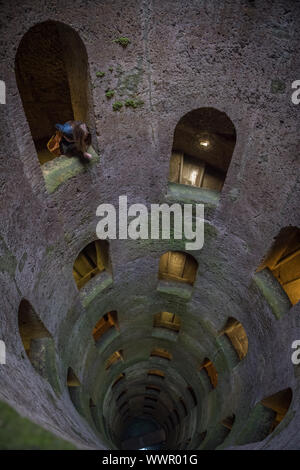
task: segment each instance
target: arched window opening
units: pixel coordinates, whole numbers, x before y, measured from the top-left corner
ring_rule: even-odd
[[[67,385],[69,388],[76,387],[80,387],[81,385],[81,384],[78,378],[75,373],[71,367],[68,368],[67,379]]]
[[[180,424],[180,419],[178,411],[175,409],[173,409],[173,412],[176,417],[177,423],[178,424]]]
[[[170,167],[169,181],[171,182],[199,187],[206,189],[220,191],[223,186],[233,153],[236,141],[236,132],[233,123],[225,113],[213,108],[206,107],[194,110],[183,116],[178,123],[175,129],[173,146]]]
[[[109,331],[113,329],[119,329],[118,320],[118,316],[116,311],[111,311],[106,314],[98,321],[93,330],[92,334],[96,344],[97,344],[104,335]]]
[[[119,407],[118,411],[121,412],[125,407],[128,408],[128,401],[126,401]]]
[[[279,424],[284,418],[290,406],[293,397],[292,390],[288,388],[263,399],[261,402],[263,406],[274,411],[274,418],[269,432],[271,433]]]
[[[160,394],[160,388],[154,385],[146,385],[146,391],[151,392],[153,392],[157,394]]]
[[[196,395],[193,388],[190,386],[188,386],[187,389],[189,392],[192,398],[194,404],[196,407],[198,403]]]
[[[119,361],[123,361],[123,351],[121,350],[117,351],[115,351],[108,359],[105,364],[105,370],[107,370],[113,365],[119,362]]]
[[[18,323],[21,339],[26,353],[32,365],[37,372],[46,378],[46,346],[49,341],[53,342],[52,338],[48,330],[47,330],[29,302],[24,298],[19,305],[18,316]]]
[[[152,349],[150,356],[153,357],[157,357],[171,361],[172,359],[172,355],[166,350],[161,348],[157,348],[153,350]]]
[[[180,318],[178,315],[168,312],[160,312],[156,314],[155,313],[154,318],[153,327],[158,328],[164,328],[169,329],[175,332],[176,333],[178,333],[180,329]]]
[[[149,376],[153,376],[163,379],[165,378],[165,374],[161,370],[153,369],[154,370],[149,370],[147,374]]]
[[[248,349],[248,338],[245,330],[241,323],[234,318],[230,317],[227,322],[225,327],[220,333],[220,335],[224,334],[228,337],[240,361],[247,355]]]
[[[92,419],[94,424],[97,429],[98,427],[98,420],[97,411],[97,407],[93,401],[91,397],[89,401],[89,406]]]
[[[73,275],[78,288],[81,289],[90,279],[94,277],[102,271],[110,269],[109,252],[109,243],[105,240],[96,240],[87,245],[79,254],[76,259],[74,263],[73,270]]]
[[[62,23],[51,21],[47,21],[33,26],[23,37],[18,48],[15,61],[16,80],[26,116],[41,165],[56,157],[47,150],[47,143],[54,132],[56,123],[62,123],[73,119],[86,122],[90,127],[94,127],[94,120],[90,106],[91,98],[88,67],[88,60],[85,47],[77,32],[70,27]]]
[[[167,280],[176,281],[193,285],[195,280],[198,267],[198,263],[193,256],[187,253],[174,251],[170,251],[165,253],[160,257],[159,270],[159,279]]]
[[[234,414],[227,417],[221,421],[221,424],[230,431],[231,431],[232,428],[235,420],[235,416]]]
[[[217,371],[213,363],[210,359],[206,358],[205,358],[200,368],[200,371],[204,371],[207,375],[211,384],[212,388],[216,388],[218,381],[218,376]]]
[[[182,406],[184,413],[185,417],[186,416],[188,415],[188,411],[185,403],[183,399],[184,398],[180,398],[179,400]]]
[[[67,377],[67,385],[69,393],[70,398],[74,406],[78,412],[82,413],[80,401],[79,390],[81,386],[81,382],[79,380],[77,376],[71,367],[68,368]]]
[[[145,400],[148,401],[157,402],[158,399],[156,397],[150,396],[145,396]]]
[[[169,415],[169,418],[168,416],[171,425],[171,429],[173,429],[175,425],[174,426],[174,422],[173,419],[171,415]]]
[[[112,385],[112,389],[113,388],[121,381],[125,379],[125,375],[126,374],[122,373],[120,374],[119,374],[117,378],[115,380]]]
[[[126,389],[122,391],[117,398],[116,401],[117,402],[121,400],[121,398],[125,396],[127,392],[127,389]]]
[[[144,408],[151,409],[153,409],[154,411],[155,407],[153,405],[147,404],[145,402],[144,407]]]
[[[296,227],[286,227],[280,231],[267,255],[259,267],[258,271],[268,268],[279,282],[283,288],[293,305],[297,303],[300,299],[300,229]]]

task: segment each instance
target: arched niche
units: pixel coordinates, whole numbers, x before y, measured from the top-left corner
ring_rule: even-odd
[[[115,351],[107,360],[105,364],[105,370],[107,370],[108,371],[112,366],[121,361],[123,361],[123,350],[117,350],[119,351]]]
[[[154,315],[153,323],[153,327],[156,328],[163,328],[168,329],[176,333],[178,333],[180,329],[180,323],[181,325],[180,317],[177,315],[170,312],[160,312]]]
[[[100,273],[105,270],[110,271],[109,245],[108,241],[104,240],[97,240],[90,243],[84,248],[81,251],[78,255],[74,263],[73,268],[73,275],[78,289],[80,289],[91,279]]]
[[[162,348],[156,348],[152,350],[150,354],[150,357],[158,358],[168,360],[166,361],[171,361],[172,359],[172,354],[167,351],[166,349]]]
[[[165,377],[165,373],[162,371],[158,369],[152,369],[147,372],[148,379],[149,377],[151,378],[156,377],[154,378],[164,379]]]
[[[193,285],[195,281],[198,267],[198,263],[195,258],[191,255],[187,253],[178,251],[169,251],[160,256],[159,268],[159,272],[158,277],[163,280],[174,281],[188,284]]]
[[[113,335],[119,331],[118,316],[117,311],[110,311],[101,317],[94,327],[92,333],[96,346],[100,345],[105,344],[111,339],[112,340],[115,336]]]
[[[257,270],[259,272],[265,269],[269,270],[281,285],[293,306],[300,300],[300,229],[297,227],[293,227],[289,226],[282,229],[276,237],[269,251]]]
[[[270,396],[264,398],[260,403],[266,408],[273,410],[274,414],[274,418],[269,429],[269,433],[273,432],[273,431],[280,423],[284,418],[291,404],[293,395],[291,388],[287,388],[276,393]]]
[[[237,320],[230,316],[227,321],[225,327],[220,331],[220,336],[225,335],[235,352],[237,356],[238,362],[245,358],[247,354],[248,350],[248,339],[247,334],[242,324]]]
[[[262,441],[271,434],[284,419],[290,408],[292,401],[293,393],[291,388],[287,388],[264,398],[254,406],[250,413],[248,418],[245,423],[244,429],[242,429],[237,437],[235,444],[241,445],[258,442]]]
[[[18,324],[20,336],[27,356],[36,372],[49,381],[53,388],[58,393],[59,391],[59,384],[56,366],[56,358],[54,341],[50,333],[45,326],[28,300],[22,299],[19,306],[18,313]]]
[[[172,152],[170,163],[169,181],[175,183],[189,185],[209,190],[221,191],[223,186],[233,153],[236,141],[236,132],[234,124],[226,114],[214,108],[208,107],[203,107],[189,112],[181,118],[175,128]]]
[[[69,367],[67,373],[67,385],[69,393],[70,398],[74,406],[79,413],[83,414],[83,412],[80,399],[80,393],[81,383],[76,374],[72,368],[73,367]]]
[[[47,21],[37,24],[30,28],[22,38],[16,53],[15,64],[15,71],[17,84],[25,113],[41,166],[56,157],[48,151],[46,144],[55,131],[54,125],[75,119],[86,122],[91,131],[95,127],[93,115],[87,52],[85,47],[78,33],[72,28],[64,23],[53,21]]]
[[[200,372],[205,373],[206,377],[209,379],[209,383],[211,388],[212,389],[216,388],[218,381],[218,374],[213,362],[208,358],[206,357],[203,361],[200,367]]]

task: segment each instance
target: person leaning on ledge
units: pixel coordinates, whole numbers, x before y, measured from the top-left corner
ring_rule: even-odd
[[[55,127],[57,129],[56,133],[49,141],[47,145],[48,150],[56,155],[65,155],[69,157],[77,157],[85,161],[89,161],[92,159],[92,155],[86,151],[91,144],[91,135],[86,124],[81,121],[68,121],[63,124],[56,124]]]

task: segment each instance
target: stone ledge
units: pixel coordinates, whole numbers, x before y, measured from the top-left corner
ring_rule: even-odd
[[[269,270],[268,268],[254,274],[253,281],[270,306],[271,309],[276,318],[278,319],[286,313],[288,312],[292,305],[287,295],[281,285]]]
[[[105,333],[104,334],[95,344],[96,347],[99,353],[102,353],[108,346],[112,341],[120,335],[120,333],[114,326],[113,328],[109,328],[111,329]]]
[[[160,339],[164,339],[176,342],[178,338],[179,332],[178,333],[169,329],[160,327],[154,327],[152,333],[152,337],[155,337]]]
[[[202,203],[211,210],[216,208],[219,202],[220,196],[220,192],[215,190],[210,190],[187,185],[168,182],[168,189],[166,199],[169,202],[180,202],[193,204],[194,203]]]
[[[97,275],[89,281],[87,283],[80,291],[80,296],[83,306],[86,307],[101,293],[107,288],[113,284],[113,280],[111,274],[105,271],[103,271]]]
[[[179,297],[180,298],[184,301],[188,301],[191,297],[193,292],[193,287],[190,285],[178,282],[172,282],[168,281],[160,280],[157,287],[157,291],[162,294],[170,295]]]
[[[54,192],[65,182],[78,174],[86,172],[96,163],[100,161],[100,157],[96,153],[92,147],[89,147],[88,151],[92,154],[92,160],[86,163],[82,163],[77,157],[68,157],[63,155],[55,158],[41,166],[42,170],[45,181],[46,188],[49,194]]]

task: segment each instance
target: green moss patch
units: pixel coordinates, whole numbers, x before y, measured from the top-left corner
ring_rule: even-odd
[[[41,166],[42,170],[45,181],[47,191],[51,194],[57,190],[59,186],[71,178],[81,173],[88,171],[95,163],[99,162],[100,159],[92,147],[89,147],[88,152],[92,154],[92,160],[86,163],[82,163],[77,157],[67,157],[63,155],[52,160]]]

